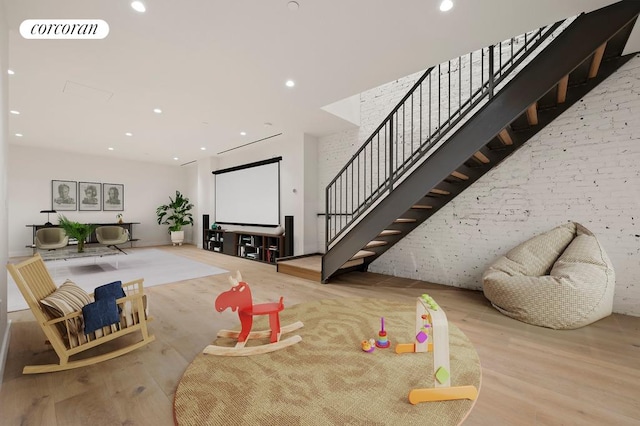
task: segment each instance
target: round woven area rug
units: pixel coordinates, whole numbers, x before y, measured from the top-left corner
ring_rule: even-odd
[[[415,302],[402,303],[378,299],[347,299],[324,300],[292,306],[281,312],[281,325],[301,320],[305,326],[289,334],[300,334],[302,342],[272,353],[242,357],[230,357],[201,354],[188,366],[177,388],[174,401],[175,424],[182,425],[385,425],[391,424],[418,425],[457,425],[464,420],[476,401],[464,400],[409,404],[408,395],[411,389],[434,387],[432,353],[395,354],[395,343],[412,343],[415,338]],[[451,386],[473,385],[480,390],[481,370],[477,353],[465,335],[454,324],[449,324],[451,380]],[[388,349],[376,348],[371,354],[361,351],[361,340],[378,337],[381,316],[385,321],[385,329],[391,345]],[[214,343],[221,346],[234,346],[236,340],[219,337]],[[254,324],[253,330],[268,329],[267,319],[259,318]],[[247,346],[268,343],[267,339],[248,342]]]

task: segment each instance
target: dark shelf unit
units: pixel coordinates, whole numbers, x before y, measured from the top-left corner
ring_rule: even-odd
[[[277,257],[284,257],[284,245],[285,237],[282,235],[275,235],[250,232],[243,232],[208,229],[204,230],[203,241],[203,249],[271,264],[275,264]]]
[[[221,252],[223,248],[224,242],[224,231],[218,230],[205,230],[204,238],[203,243],[203,248],[210,251]]]

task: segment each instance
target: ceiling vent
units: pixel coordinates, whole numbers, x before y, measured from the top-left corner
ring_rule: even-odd
[[[63,93],[79,97],[95,102],[107,102],[113,96],[113,92],[108,91],[91,87],[70,81],[66,81],[65,85],[63,89]]]

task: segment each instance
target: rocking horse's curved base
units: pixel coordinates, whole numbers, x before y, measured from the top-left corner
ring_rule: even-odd
[[[280,327],[280,334],[288,333],[303,327],[303,323],[300,321],[284,326]],[[271,334],[271,330],[259,330],[261,331],[250,332],[247,339],[265,338],[269,338]],[[231,330],[222,329],[217,333],[217,337],[235,338],[239,337],[240,332]]]
[[[297,334],[286,339],[273,343],[263,345],[247,347],[225,347],[214,345],[208,345],[203,351],[204,354],[223,356],[246,356],[262,354],[272,352],[295,344],[301,341],[302,337]]]

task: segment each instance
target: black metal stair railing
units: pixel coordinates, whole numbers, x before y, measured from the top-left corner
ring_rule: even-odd
[[[419,162],[425,159],[437,148],[470,116],[500,90],[542,47],[563,30],[575,18],[570,18],[440,64],[427,70],[416,82],[411,89],[325,188],[325,242],[327,251],[375,203],[393,190],[395,184],[405,176]]]

